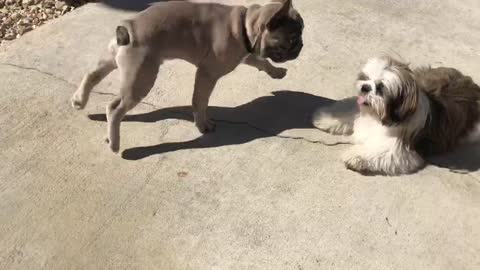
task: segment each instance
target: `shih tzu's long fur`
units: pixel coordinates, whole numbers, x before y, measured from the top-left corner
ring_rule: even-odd
[[[354,145],[344,154],[344,161],[347,168],[366,174],[377,174],[396,175],[414,173],[425,165],[424,156],[447,152],[479,130],[480,110],[480,87],[473,82],[471,78],[452,68],[436,68],[424,67],[411,70],[408,65],[391,57],[385,56],[370,59],[359,74],[356,85],[359,92],[356,105],[349,99],[338,102],[330,107],[320,109],[314,116],[314,125],[321,130],[338,135],[352,135]]]

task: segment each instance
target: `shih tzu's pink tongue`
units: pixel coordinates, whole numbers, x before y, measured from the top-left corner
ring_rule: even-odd
[[[360,95],[359,95],[357,99],[357,104],[359,105],[363,105],[365,102],[365,97]]]

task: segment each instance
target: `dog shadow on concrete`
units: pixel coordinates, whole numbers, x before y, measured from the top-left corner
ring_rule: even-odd
[[[157,2],[165,2],[170,0],[102,0],[98,2],[100,2],[105,5],[112,8],[130,11],[141,11],[147,8],[152,4],[153,4]]]
[[[428,162],[433,165],[439,167],[448,169],[453,172],[458,173],[465,173],[474,172],[480,170],[480,142],[475,143],[470,143],[458,146],[455,150],[449,153],[428,158]]]
[[[236,0],[100,0],[99,2],[111,8],[129,11],[141,11],[147,8],[153,4],[160,2],[171,2],[175,1],[192,2],[214,3],[228,5],[249,4],[247,3]]]
[[[129,160],[139,160],[150,156],[179,150],[208,148],[244,144],[262,138],[273,137],[287,130],[296,129],[315,129],[311,122],[314,112],[319,108],[333,104],[334,100],[306,93],[286,90],[272,92],[272,95],[260,97],[245,104],[235,107],[220,107],[210,106],[208,113],[215,120],[217,127],[215,132],[203,135],[193,140],[181,142],[163,143],[157,145],[138,147],[127,149],[122,152],[122,158]],[[428,162],[435,166],[446,168],[458,173],[466,173],[480,170],[480,143],[477,144],[469,144],[460,146],[451,153],[428,158]],[[180,106],[159,109],[148,113],[125,116],[123,122],[138,122],[153,123],[168,119],[177,119],[193,122],[191,106]],[[95,121],[106,121],[105,114],[93,114],[88,117]]]
[[[136,160],[159,154],[186,149],[192,149],[218,147],[229,145],[237,145],[247,143],[260,138],[272,137],[284,131],[292,129],[305,129],[314,128],[311,121],[314,111],[320,107],[332,104],[333,100],[302,92],[286,91],[274,91],[272,95],[260,97],[248,103],[235,107],[209,107],[208,113],[215,121],[217,125],[215,132],[205,134],[191,141],[168,143],[163,143],[156,145],[126,149],[122,153],[122,157],[128,160]],[[178,119],[194,122],[190,105],[160,109],[148,113],[125,116],[123,122],[143,122],[152,123],[167,119]],[[105,114],[88,115],[91,120],[100,121],[106,121]]]
[[[229,4],[222,0],[202,0],[204,1],[198,0],[100,0],[101,3],[111,8],[129,11],[141,11],[147,8],[153,4],[160,2],[185,1],[194,2],[210,2],[224,4]],[[241,4],[234,1],[230,0],[230,4]]]

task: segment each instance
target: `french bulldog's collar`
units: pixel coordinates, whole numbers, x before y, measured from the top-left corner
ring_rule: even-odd
[[[255,44],[251,44],[251,42],[249,38],[248,33],[246,22],[247,11],[244,11],[241,17],[242,28],[244,45],[246,49],[249,54],[254,54],[255,52],[256,42],[255,40]]]

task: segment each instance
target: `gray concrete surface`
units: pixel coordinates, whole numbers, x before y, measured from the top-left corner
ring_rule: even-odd
[[[69,99],[84,72],[94,65],[119,19],[131,14],[96,4],[89,4],[28,34],[0,50],[0,269],[351,269],[480,269],[480,146],[474,145],[435,160],[435,164],[414,175],[401,177],[364,177],[344,169],[338,157],[346,146],[328,146],[308,140],[330,140],[308,125],[307,119],[313,108],[327,104],[330,100],[352,95],[352,84],[358,68],[366,58],[384,52],[396,52],[413,63],[455,66],[480,82],[480,2],[473,0],[382,1],[378,0],[347,1],[297,0],[295,4],[306,20],[304,52],[298,61],[287,64],[289,76],[281,81],[275,81],[251,68],[242,66],[220,82],[211,100],[213,117],[220,120],[217,133],[196,140],[200,135],[183,109],[170,107],[188,105],[192,91],[194,68],[186,63],[174,61],[163,66],[155,88],[145,102],[135,109],[122,127],[122,149],[126,158],[111,154],[102,141],[107,128],[101,114],[118,86],[115,73],[98,87],[85,111],[77,112],[69,107]]]

